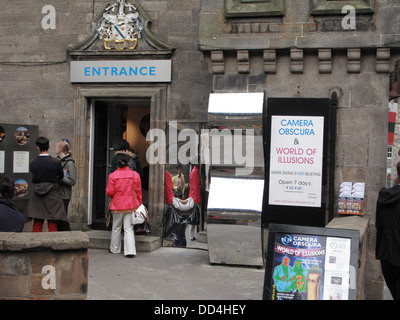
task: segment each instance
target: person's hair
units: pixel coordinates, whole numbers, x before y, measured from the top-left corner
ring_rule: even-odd
[[[117,154],[116,157],[116,163],[118,168],[122,168],[128,166],[129,158],[126,154]]]
[[[0,174],[0,190],[1,198],[5,198],[12,199],[14,195],[15,190],[15,186],[14,182],[9,179],[6,175],[2,174]]]
[[[36,140],[36,145],[39,149],[41,152],[46,151],[48,151],[49,147],[49,140],[45,137],[38,137]]]
[[[118,145],[116,149],[114,150],[119,151],[127,150],[130,146],[129,144],[126,140],[122,140]]]
[[[395,180],[395,184],[400,184],[400,160],[398,163],[397,161],[396,168],[397,176]]]
[[[72,146],[70,142],[67,138],[64,138],[60,140],[63,141],[67,143],[68,143],[68,144],[71,149],[71,145]]]
[[[56,145],[64,154],[69,154],[71,157],[72,159],[72,151],[70,150],[70,146],[67,142],[62,140],[63,141],[58,141]]]

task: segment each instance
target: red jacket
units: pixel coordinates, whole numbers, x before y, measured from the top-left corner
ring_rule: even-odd
[[[173,185],[171,176],[169,172],[167,171],[165,171],[165,187],[164,202],[168,204],[172,204],[174,195],[173,192]]]
[[[190,190],[189,191],[189,198],[193,198],[194,202],[195,203],[199,203],[201,202],[200,195],[200,183],[199,172],[196,166],[195,166],[190,174],[189,179]]]
[[[137,209],[141,205],[142,201],[142,196],[140,175],[135,171],[133,171],[127,166],[123,168],[119,168],[115,171],[109,175],[106,191],[107,196],[111,198],[110,210],[114,211],[131,210]],[[133,188],[135,191],[135,200],[133,197]]]

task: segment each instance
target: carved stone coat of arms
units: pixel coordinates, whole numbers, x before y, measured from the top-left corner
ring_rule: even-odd
[[[138,39],[141,38],[141,33],[143,29],[140,20],[138,11],[134,5],[126,3],[126,0],[118,0],[116,3],[106,8],[102,18],[98,24],[97,31],[104,44],[104,48],[108,50],[113,49],[122,50],[126,49],[131,50],[135,49]]]

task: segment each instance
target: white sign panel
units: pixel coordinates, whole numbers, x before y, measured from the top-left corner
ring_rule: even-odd
[[[264,93],[211,93],[209,100],[208,113],[221,114],[262,114],[263,110],[264,97]]]
[[[227,178],[221,177],[211,177],[210,190],[208,202],[208,210],[215,210],[219,209],[230,210],[251,211],[262,212],[262,205],[264,186],[264,179]]]
[[[5,173],[5,151],[0,151],[0,173]]]
[[[310,207],[320,207],[321,203],[323,152],[324,117],[306,116],[272,116],[271,123],[271,140],[270,161],[269,184],[269,205],[293,206]]]
[[[171,82],[171,60],[131,60],[127,61],[72,61],[70,67],[70,83],[80,83],[87,82],[91,83],[102,82]]]
[[[29,173],[29,152],[27,151],[14,151],[13,162],[13,173]]]
[[[348,300],[349,296],[348,296],[350,281],[350,273],[351,239],[327,237],[325,261],[324,283],[323,300]]]

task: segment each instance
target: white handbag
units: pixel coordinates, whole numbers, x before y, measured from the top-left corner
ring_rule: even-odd
[[[143,224],[145,222],[145,218],[142,213],[138,210],[132,212],[132,224],[134,225]]]
[[[135,225],[143,224],[147,218],[147,211],[144,205],[142,203],[138,208],[132,212],[132,224]],[[135,190],[133,187],[133,197],[135,200]],[[133,175],[134,177],[134,174]]]

